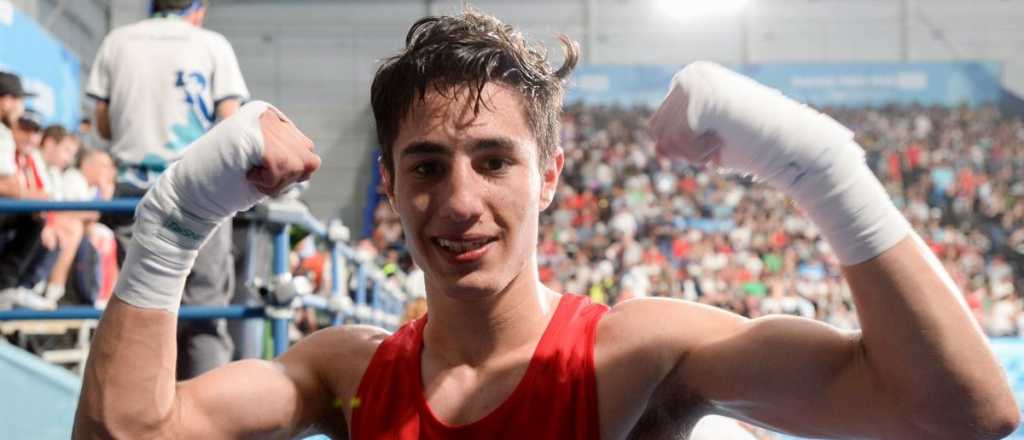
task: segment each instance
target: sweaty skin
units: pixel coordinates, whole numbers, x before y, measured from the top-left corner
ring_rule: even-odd
[[[852,288],[863,332],[844,332],[815,321],[792,317],[769,317],[750,320],[719,309],[672,299],[640,298],[617,305],[600,321],[595,351],[602,439],[647,438],[684,438],[703,414],[722,414],[793,434],[839,438],[933,439],[1000,438],[1017,426],[1018,411],[1000,367],[938,263],[912,235],[879,256],[842,270]],[[435,415],[451,425],[480,420],[508,396],[520,378],[560,296],[539,283],[536,258],[538,214],[552,201],[564,159],[559,150],[548,163],[538,164],[537,144],[523,117],[518,93],[493,82],[482,89],[486,102],[475,115],[465,99],[450,101],[430,92],[403,120],[394,146],[395,170],[381,169],[392,205],[399,214],[412,257],[426,274],[430,317],[425,331],[422,370],[426,398]],[[314,427],[345,439],[352,398],[374,351],[387,332],[368,326],[342,326],[323,330],[299,342],[276,361],[240,361],[186,382],[174,383],[175,317],[169,312],[136,308],[114,298],[104,315],[92,351],[76,422],[76,439],[114,433],[130,438],[195,438],[284,437]],[[453,252],[451,242],[477,242]]]

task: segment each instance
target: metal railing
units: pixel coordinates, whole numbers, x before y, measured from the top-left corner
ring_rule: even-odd
[[[386,277],[373,261],[362,256],[347,244],[347,230],[338,222],[324,224],[313,216],[304,205],[294,200],[271,200],[256,207],[248,216],[250,221],[263,223],[273,227],[272,279],[268,282],[250,279],[246,281],[261,291],[266,302],[264,307],[233,305],[223,307],[181,306],[178,316],[180,320],[265,318],[271,321],[274,355],[279,356],[289,347],[288,326],[296,307],[312,307],[333,314],[332,325],[347,323],[366,323],[390,329],[397,328],[407,295],[389,283]],[[293,280],[288,262],[290,250],[289,230],[292,225],[303,228],[319,240],[326,241],[330,252],[332,276],[330,295],[326,298],[307,292]],[[122,198],[108,201],[79,202],[32,201],[0,199],[0,213],[28,213],[44,211],[95,211],[132,214],[139,200]],[[77,306],[46,310],[17,309],[0,311],[0,322],[19,320],[93,320],[102,317],[102,310],[90,307]],[[354,300],[348,296],[347,279],[342,279],[342,264],[354,268],[355,285]],[[253,252],[247,252],[247,258],[253,258]]]

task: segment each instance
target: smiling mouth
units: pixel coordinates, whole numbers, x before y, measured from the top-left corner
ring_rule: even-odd
[[[443,249],[452,253],[458,254],[462,254],[479,249],[496,240],[495,238],[485,238],[470,240],[452,240],[440,238],[435,238],[434,241]]]

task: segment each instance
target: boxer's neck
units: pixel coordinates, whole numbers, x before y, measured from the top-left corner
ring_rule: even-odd
[[[543,333],[561,295],[540,284],[535,264],[522,272],[502,291],[486,297],[471,301],[450,298],[443,294],[431,295],[431,286],[428,285],[428,323],[424,331],[424,350],[429,350],[433,356],[443,359],[450,365],[480,365],[494,354],[536,344]]]

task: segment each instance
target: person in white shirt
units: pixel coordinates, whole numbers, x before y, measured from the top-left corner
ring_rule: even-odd
[[[152,0],[152,17],[113,30],[102,42],[92,66],[85,92],[96,101],[95,124],[99,136],[110,140],[109,151],[118,166],[116,197],[141,197],[169,165],[179,160],[191,144],[217,122],[233,115],[249,94],[230,43],[220,34],[201,28],[206,10],[206,2],[201,0]],[[200,251],[196,268],[185,287],[184,305],[226,306],[233,290],[234,274],[231,251],[231,227],[229,222],[219,229]],[[180,327],[179,374],[182,379],[195,376],[229,361],[232,349],[224,320],[192,321]],[[126,249],[132,219],[129,215],[108,216],[103,221],[117,230],[120,249]]]
[[[77,138],[61,125],[56,124],[47,127],[42,132],[40,147],[41,156],[46,165],[46,174],[50,188],[50,198],[55,201],[70,200],[85,200],[89,198],[77,196],[79,192],[87,190],[65,182],[65,173],[71,169],[79,150],[80,144]],[[66,196],[69,191],[73,195],[70,197]]]

